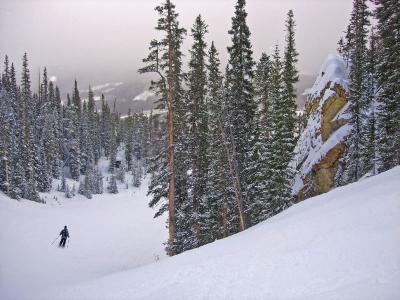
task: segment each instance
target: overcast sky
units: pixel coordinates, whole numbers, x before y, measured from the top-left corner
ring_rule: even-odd
[[[149,42],[155,35],[154,27],[158,16],[153,8],[159,4],[161,0],[0,0],[0,54],[2,58],[6,54],[19,65],[24,51],[28,52],[31,66],[35,70],[44,65],[48,67],[50,75],[67,78],[73,77],[91,79],[94,83],[123,80],[128,76],[134,78],[138,76],[136,71],[141,65],[141,59],[146,56]],[[252,42],[256,60],[263,50],[270,54],[275,42],[284,47],[284,23],[288,9],[293,9],[297,25],[296,34],[297,47],[300,54],[299,61],[300,72],[304,74],[315,74],[326,56],[336,50],[338,40],[347,25],[352,5],[351,0],[247,0],[248,22],[252,36]],[[226,62],[226,47],[231,42],[227,32],[230,27],[236,0],[175,0],[180,22],[186,29],[190,29],[196,16],[201,13],[209,26],[208,41],[214,40],[224,63]],[[185,42],[186,50],[190,45],[191,39],[190,35]]]

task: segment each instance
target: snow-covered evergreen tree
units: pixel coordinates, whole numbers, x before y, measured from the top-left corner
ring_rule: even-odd
[[[206,154],[208,142],[207,136],[208,126],[208,119],[206,101],[207,94],[206,57],[206,47],[205,36],[208,31],[207,26],[199,14],[191,30],[191,32],[194,42],[190,51],[190,57],[187,87],[188,86],[187,98],[189,109],[188,109],[190,125],[189,152],[190,150],[190,183],[191,195],[190,204],[186,212],[187,216],[185,220],[188,224],[188,230],[184,239],[184,250],[198,247],[200,244],[200,214],[202,214],[202,209],[201,204],[206,192],[206,187],[208,163],[208,158]]]
[[[368,108],[368,99],[366,99],[367,79],[368,66],[367,65],[367,47],[369,19],[370,12],[369,12],[366,0],[354,0],[353,5],[353,9],[350,22],[350,30],[352,39],[348,40],[350,67],[349,107],[351,114],[350,123],[352,127],[352,131],[347,142],[347,152],[345,161],[346,165],[345,169],[344,182],[350,182],[357,181],[363,174],[362,158],[364,155],[363,150],[367,147],[363,147],[364,137],[366,131],[366,116]]]
[[[166,196],[168,200],[169,225],[169,240],[167,251],[171,256],[182,251],[180,237],[176,232],[176,211],[179,210],[179,205],[188,201],[187,189],[187,144],[185,140],[187,136],[185,133],[186,129],[186,109],[183,96],[183,90],[182,57],[181,46],[186,30],[180,27],[178,20],[178,15],[175,10],[175,5],[169,0],[167,0],[156,7],[159,17],[156,29],[162,33],[162,38],[160,41],[154,40],[150,43],[150,52],[147,58],[143,60],[146,66],[139,71],[143,73],[153,72],[159,74],[159,80],[152,83],[152,88],[161,99],[165,102],[168,109],[167,120],[167,148],[163,154],[166,155],[167,169],[162,154],[157,157],[162,160],[158,163],[159,172],[153,169],[152,183],[150,185],[150,192],[155,198],[151,201],[150,206],[155,204],[154,200],[159,200]],[[159,187],[166,188],[163,192],[159,190]],[[165,211],[165,206],[161,209]]]
[[[118,192],[118,190],[116,178],[114,174],[112,174],[110,178],[109,183],[107,187],[108,192],[113,194],[117,194]]]
[[[271,104],[271,129],[269,157],[269,185],[268,189],[271,199],[266,201],[271,201],[270,211],[266,215],[277,214],[291,205],[290,183],[291,175],[288,167],[293,149],[293,139],[294,133],[285,121],[292,113],[290,102],[285,99],[285,84],[283,76],[284,67],[280,57],[278,45],[276,47],[273,56],[271,74],[271,89],[270,94]]]
[[[270,214],[271,199],[269,196],[269,180],[270,172],[269,167],[271,136],[271,102],[270,98],[271,88],[271,74],[272,64],[270,58],[267,54],[263,53],[256,69],[255,76],[255,98],[258,108],[255,116],[253,130],[254,130],[253,139],[253,146],[251,155],[251,161],[246,172],[247,172],[249,181],[248,190],[248,200],[251,199],[246,206],[246,213],[248,217],[249,225],[254,225],[266,219]]]
[[[378,105],[377,118],[378,128],[378,151],[379,155],[380,171],[385,171],[395,166],[400,164],[400,70],[400,39],[399,28],[400,8],[399,1],[393,0],[376,0],[376,9],[374,14],[378,22],[377,26],[378,34],[382,49],[379,54],[378,59],[378,80],[380,88],[380,92],[377,99]]]
[[[226,237],[233,233],[237,232],[236,222],[231,223],[232,217],[237,217],[237,211],[231,176],[230,177],[228,159],[226,150],[232,145],[222,139],[223,131],[226,131],[225,125],[226,115],[224,115],[224,98],[223,77],[220,71],[220,62],[218,53],[214,43],[212,43],[208,55],[208,83],[207,87],[208,127],[208,142],[209,146],[207,150],[208,170],[206,187],[207,191],[201,202],[200,227],[200,240],[201,244],[206,244],[220,238]]]
[[[253,80],[255,63],[252,56],[253,53],[250,38],[250,31],[246,21],[247,13],[245,9],[246,0],[238,0],[235,9],[234,17],[232,19],[232,26],[228,33],[231,35],[231,41],[232,45],[228,47],[229,61],[229,65],[226,76],[226,87],[228,94],[227,110],[230,117],[229,121],[231,134],[235,154],[233,158],[234,162],[237,167],[241,189],[241,193],[245,196],[246,185],[246,175],[244,171],[250,159],[251,146],[249,142],[251,139],[253,120],[256,110],[256,104],[253,97],[254,91]],[[242,225],[242,229],[246,228],[245,221],[244,212],[241,212]]]

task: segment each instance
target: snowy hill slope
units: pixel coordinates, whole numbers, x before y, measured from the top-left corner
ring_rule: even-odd
[[[111,275],[92,281],[83,281],[79,284],[44,290],[39,299],[243,299],[400,299],[400,166],[387,172],[351,185],[339,188],[295,205],[286,211],[242,233],[189,252],[148,265]],[[76,259],[67,253],[59,253]],[[38,299],[33,296],[26,299]]]
[[[47,291],[51,288],[58,289],[67,285],[76,284],[112,273],[132,268],[155,261],[157,257],[164,258],[163,242],[167,239],[167,231],[165,227],[165,218],[153,219],[154,211],[148,207],[149,200],[146,195],[148,182],[146,178],[140,188],[126,189],[123,183],[119,187],[119,194],[114,195],[106,193],[99,195],[93,195],[93,199],[87,199],[79,195],[71,199],[64,198],[63,193],[55,192],[41,195],[47,198],[45,205],[25,200],[19,202],[0,194],[0,300],[25,299],[43,299],[39,294]],[[58,240],[51,245],[65,224],[69,227],[71,239],[67,249],[59,249],[57,245]],[[55,195],[59,200],[52,200]],[[103,169],[107,169],[104,163]]]

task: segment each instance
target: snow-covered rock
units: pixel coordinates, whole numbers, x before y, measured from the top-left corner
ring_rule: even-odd
[[[342,59],[330,54],[324,63],[313,87],[307,90],[308,97],[306,104],[306,113],[308,120],[306,127],[299,139],[296,147],[294,151],[294,156],[291,166],[296,171],[292,191],[299,201],[309,197],[329,191],[334,185],[334,179],[337,171],[340,166],[340,159],[344,152],[345,148],[343,143],[350,132],[350,127],[347,122],[349,117],[347,101],[348,77],[346,66]]]

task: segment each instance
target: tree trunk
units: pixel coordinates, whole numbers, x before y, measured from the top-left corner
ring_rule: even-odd
[[[168,8],[168,64],[169,72],[167,80],[168,81],[167,94],[167,100],[168,114],[167,118],[168,126],[168,161],[169,177],[168,200],[168,206],[169,216],[168,220],[169,232],[169,249],[168,253],[171,257],[175,254],[172,248],[175,237],[176,228],[175,227],[175,162],[174,143],[173,102],[174,98],[173,89],[174,84],[173,57],[173,39],[172,35],[171,12],[171,4],[169,0],[167,0]]]
[[[222,217],[223,233],[223,238],[226,238],[228,236],[227,221],[227,209],[225,206],[222,210]]]
[[[6,194],[9,195],[9,187],[8,172],[8,168],[7,145],[7,138],[8,137],[4,136],[4,146],[3,161],[3,165],[5,174],[6,188]]]
[[[246,230],[246,226],[244,213],[242,196],[240,180],[236,161],[235,159],[236,155],[234,145],[232,145],[232,154],[231,154],[227,145],[227,139],[224,130],[222,126],[221,121],[219,121],[221,136],[226,149],[227,156],[229,164],[229,168],[232,181],[234,187],[237,205],[239,213],[240,221],[240,231]]]

